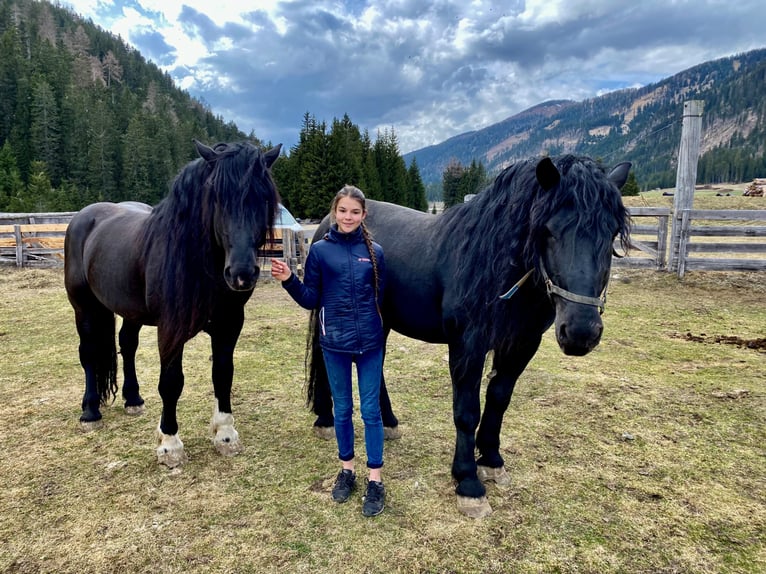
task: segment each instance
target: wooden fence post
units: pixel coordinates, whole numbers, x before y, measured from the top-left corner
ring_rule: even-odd
[[[683,222],[681,218],[682,211],[692,209],[701,139],[701,119],[704,102],[700,100],[692,100],[684,102],[681,140],[679,150],[676,186],[674,196],[674,207],[670,243],[670,258],[669,271],[677,271],[683,268],[678,261],[686,255],[681,252],[681,239]]]

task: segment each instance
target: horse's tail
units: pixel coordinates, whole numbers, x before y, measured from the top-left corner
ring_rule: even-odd
[[[319,343],[320,339],[319,332],[319,310],[312,310],[310,317],[307,338],[305,366],[307,375],[307,405],[318,417],[318,426],[332,426],[332,399],[322,350]]]
[[[103,335],[97,345],[100,347],[96,354],[95,370],[97,389],[100,399],[100,405],[105,406],[114,401],[116,397],[118,389],[117,380],[117,352],[115,340],[115,318],[113,314],[109,313],[109,317],[104,317],[101,327]]]
[[[318,319],[319,315],[319,311],[315,309],[311,311],[309,321],[306,344],[305,368],[307,373],[306,404],[307,408],[313,408],[316,390],[318,374],[325,370],[324,365],[324,361],[319,344],[319,323]]]

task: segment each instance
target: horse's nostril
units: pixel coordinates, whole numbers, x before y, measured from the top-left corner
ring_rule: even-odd
[[[561,340],[565,340],[566,338],[567,333],[567,329],[565,324],[562,324],[559,329],[559,337]]]

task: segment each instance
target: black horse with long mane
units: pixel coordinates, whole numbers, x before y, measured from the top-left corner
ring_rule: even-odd
[[[385,252],[387,267],[386,290],[382,304],[385,328],[425,342],[448,344],[453,393],[453,414],[457,437],[452,469],[460,511],[475,518],[491,513],[482,481],[509,482],[499,450],[501,424],[516,382],[539,347],[544,332],[555,322],[555,333],[561,349],[567,355],[584,355],[598,345],[603,331],[602,316],[616,238],[627,249],[630,221],[619,191],[627,179],[631,163],[621,163],[608,173],[592,159],[568,155],[516,163],[499,174],[493,183],[468,202],[450,208],[438,216],[368,199],[367,226]],[[309,337],[309,401],[318,417],[314,425],[318,433],[333,426],[332,402],[321,353],[318,347],[314,312]],[[398,430],[384,381],[380,398],[385,428],[395,436]],[[486,356],[492,350],[492,376],[487,387],[484,411],[480,413],[480,384]],[[330,223],[325,217],[313,238],[321,237]]]
[[[135,358],[141,326],[156,325],[161,366],[158,389],[164,405],[158,427],[157,461],[173,468],[187,460],[178,432],[176,409],[184,384],[182,364],[184,344],[202,330],[210,334],[212,350],[212,377],[215,399],[211,428],[217,451],[230,456],[243,450],[233,420],[230,397],[233,375],[233,352],[244,322],[244,309],[259,276],[258,250],[272,233],[280,199],[269,169],[278,157],[281,145],[264,152],[250,143],[220,143],[211,148],[195,140],[199,158],[188,163],[174,179],[169,194],[153,208],[136,202],[91,204],[75,215],[68,227],[65,240],[65,287],[74,312],[80,341],[79,356],[86,378],[80,421],[85,430],[101,425],[101,408],[117,395],[116,370],[115,313],[123,318],[119,336],[124,376],[122,392],[127,413],[141,414],[144,405],[136,375]]]

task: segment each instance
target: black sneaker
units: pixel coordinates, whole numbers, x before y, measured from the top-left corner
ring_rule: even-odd
[[[354,491],[356,487],[356,476],[354,472],[350,470],[344,469],[338,474],[332,490],[332,499],[340,504],[347,501],[352,491]]]
[[[383,511],[385,504],[385,488],[382,482],[372,481],[368,480],[366,493],[363,499],[363,505],[362,512],[364,516],[369,517],[376,516]]]

